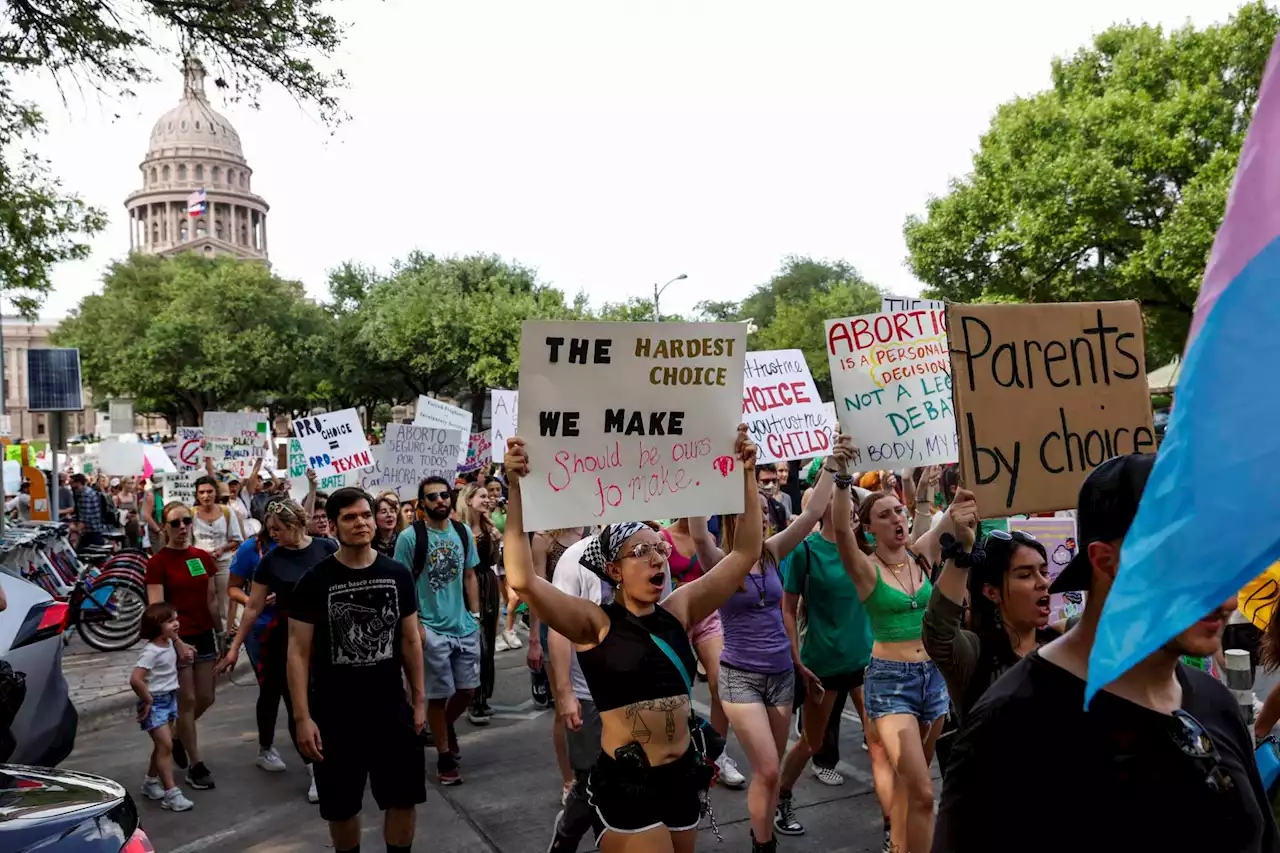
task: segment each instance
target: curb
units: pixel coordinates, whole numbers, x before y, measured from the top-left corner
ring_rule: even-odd
[[[95,699],[76,706],[78,717],[78,732],[84,733],[98,730],[121,718],[135,713],[136,696],[131,690],[114,695]]]

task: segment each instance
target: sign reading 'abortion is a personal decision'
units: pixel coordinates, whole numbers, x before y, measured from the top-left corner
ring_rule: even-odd
[[[826,455],[832,446],[835,424],[829,420],[802,351],[794,349],[747,353],[744,371],[743,420],[747,425],[752,439],[759,447],[758,462],[773,463]]]
[[[308,467],[316,470],[317,474],[342,473],[371,466],[374,462],[358,414],[354,408],[350,408],[316,416],[308,416],[294,419],[292,423],[293,434],[299,441]]]
[[[844,432],[852,436],[855,448],[854,468],[862,470],[956,462],[958,455],[945,315],[940,310],[920,309],[908,311],[886,312],[826,321],[826,337],[836,409]]]
[[[744,503],[741,468],[732,451],[742,404],[746,325],[740,324],[529,322],[524,323],[521,346],[519,430],[530,455],[531,474],[522,482],[524,526],[531,531],[601,523],[741,512]]]

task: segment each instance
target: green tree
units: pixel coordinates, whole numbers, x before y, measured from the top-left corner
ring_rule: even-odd
[[[908,217],[905,228],[911,269],[930,288],[929,295],[960,301],[1010,300],[1037,302],[1140,299],[1146,316],[1149,359],[1158,364],[1182,349],[1211,242],[1224,213],[1226,196],[1257,95],[1263,69],[1280,24],[1278,12],[1257,1],[1242,8],[1227,24],[1198,30],[1189,26],[1166,34],[1159,27],[1123,25],[1105,31],[1070,58],[1052,63],[1052,89],[1002,105],[982,139],[970,174],[952,182],[948,194],[929,200],[925,217]]]
[[[208,259],[189,253],[172,258],[138,255],[112,264],[105,275],[103,293],[87,296],[53,334],[56,345],[80,348],[85,381],[98,395],[134,397],[137,411],[164,415],[174,424],[198,424],[205,411],[252,406],[265,406],[275,415],[312,398],[313,365],[322,363],[332,332],[332,318],[319,306],[306,299],[302,284],[274,276],[263,264],[226,258]]]
[[[599,311],[594,313],[594,319],[613,322],[649,322],[653,320],[654,303],[652,299],[641,297],[632,297],[624,302],[617,303],[609,302],[604,303]],[[686,318],[677,314],[662,314],[660,319],[664,322],[683,322]]]
[[[182,54],[199,53],[211,63],[216,86],[226,91],[231,101],[244,100],[256,108],[264,81],[279,85],[301,102],[315,107],[324,121],[336,122],[342,118],[335,93],[344,83],[341,71],[323,71],[314,61],[330,58],[343,34],[337,20],[322,11],[319,0],[231,0],[222,3],[203,0],[9,0],[0,15],[0,291],[22,312],[32,317],[50,288],[49,272],[59,261],[87,257],[86,238],[106,227],[106,215],[65,190],[36,151],[46,123],[34,105],[14,97],[14,82],[23,75],[51,74],[61,87],[67,83],[113,98],[132,96],[132,87],[155,79],[153,69]]]

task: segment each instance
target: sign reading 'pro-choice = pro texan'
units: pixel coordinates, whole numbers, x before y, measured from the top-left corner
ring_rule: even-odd
[[[314,469],[320,476],[329,473],[343,473],[371,466],[374,462],[358,414],[353,407],[335,412],[293,419],[292,425],[293,434],[299,440],[308,467]]]
[[[985,514],[993,516],[1072,509],[1076,506],[1079,486],[1089,471],[1115,455],[1155,451],[1156,445],[1144,361],[1143,324],[1138,302],[1116,302],[1014,305],[948,305],[948,312],[963,476]]]
[[[852,437],[855,449],[854,468],[862,470],[949,463],[957,460],[956,423],[953,410],[945,312],[929,308],[906,311],[886,312],[826,321],[826,336],[835,406],[843,431]]]
[[[521,342],[519,434],[527,444],[532,472],[522,482],[524,526],[531,531],[592,524],[742,512],[743,472],[732,452],[742,404],[746,327],[742,324],[525,322]]]
[[[758,462],[773,463],[826,455],[832,446],[835,424],[829,420],[802,351],[792,350],[748,352],[744,369],[743,420],[747,425],[752,439],[758,446]]]

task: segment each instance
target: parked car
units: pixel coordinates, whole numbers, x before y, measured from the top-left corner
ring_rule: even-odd
[[[0,753],[0,761],[52,767],[64,760],[74,747],[79,715],[70,699],[68,686],[62,671],[63,633],[67,604],[54,599],[41,587],[4,572],[0,572],[0,589],[8,605],[0,614],[0,658],[25,676],[26,695],[11,728],[13,751],[7,755]],[[0,850],[10,849],[0,844]]]
[[[136,804],[121,785],[106,778],[64,770],[0,764],[0,851],[36,851],[52,853],[154,853],[154,848],[141,827]]]
[[[1164,438],[1170,416],[1170,410],[1166,408],[1153,410],[1153,424],[1157,438],[1162,440]]]

